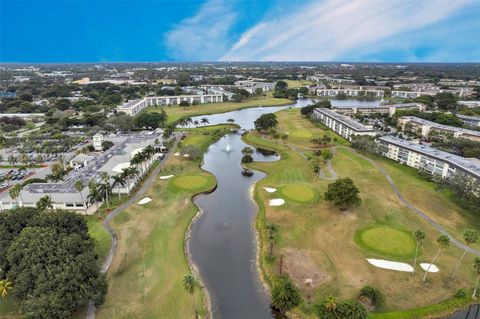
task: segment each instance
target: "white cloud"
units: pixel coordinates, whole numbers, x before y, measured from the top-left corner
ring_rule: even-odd
[[[227,51],[232,42],[229,39],[229,32],[236,18],[233,8],[227,5],[224,0],[210,0],[203,4],[196,15],[190,18],[183,20],[165,35],[165,42],[170,55],[180,60],[201,61],[208,61],[217,60],[223,53]]]
[[[443,0],[326,0],[312,2],[300,7],[292,13],[276,18],[266,20],[247,30],[221,59],[233,61],[332,61],[347,56],[360,56],[371,52],[375,52],[376,48],[384,47],[383,40],[391,44],[395,37],[403,33],[420,29],[436,22],[441,21],[453,15],[459,10],[474,2],[467,0],[459,0],[453,1]],[[398,47],[408,51],[409,41],[400,43]],[[356,51],[361,49],[365,52]]]

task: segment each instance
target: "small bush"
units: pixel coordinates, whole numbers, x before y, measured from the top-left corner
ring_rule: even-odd
[[[467,297],[467,295],[464,289],[462,288],[460,289],[459,289],[455,292],[454,297],[459,299],[463,299]]]
[[[241,160],[242,163],[249,163],[253,162],[253,159],[251,155],[247,154],[243,156]]]
[[[365,297],[369,299],[370,299],[371,303],[377,308],[382,306],[384,302],[384,298],[382,293],[377,289],[368,285],[363,287],[360,291],[360,293],[359,297]]]

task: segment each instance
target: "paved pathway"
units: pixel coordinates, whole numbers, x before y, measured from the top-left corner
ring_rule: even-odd
[[[144,182],[141,188],[136,192],[134,196],[124,203],[112,211],[108,214],[103,222],[103,226],[109,233],[111,237],[112,241],[111,247],[104,261],[103,261],[101,269],[102,273],[106,273],[111,264],[114,257],[116,253],[118,242],[117,235],[115,231],[110,224],[111,220],[122,212],[130,206],[138,201],[153,184],[155,182],[160,171],[163,166],[167,161],[176,148],[179,140],[178,135],[175,142],[170,151],[160,163],[160,165],[153,170],[148,178]],[[88,307],[87,312],[86,319],[95,319],[96,308],[92,301],[90,301]]]
[[[396,196],[400,201],[403,204],[435,228],[440,233],[449,237],[452,244],[463,250],[467,250],[468,252],[480,257],[480,251],[471,247],[470,247],[459,241],[449,234],[447,230],[437,223],[426,214],[422,211],[414,206],[403,197],[400,192],[398,188],[389,174],[385,171],[383,167],[371,159],[358,153],[355,149],[351,149],[354,153],[370,162],[373,166],[379,170],[387,179]]]

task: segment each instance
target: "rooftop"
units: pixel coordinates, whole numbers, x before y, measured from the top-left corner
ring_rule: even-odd
[[[430,121],[414,116],[403,116],[400,118],[405,119],[407,119],[416,123],[418,123],[424,125],[428,125],[428,126],[448,131],[452,131],[459,132],[466,134],[480,137],[480,131],[477,131],[466,129],[459,127],[450,126],[437,123]]]
[[[449,153],[444,151],[438,150],[428,146],[409,141],[395,137],[387,135],[379,138],[379,139],[392,144],[423,154],[427,156],[433,157],[446,162],[452,165],[470,173],[480,179],[480,165],[478,162],[470,160],[460,156]]]
[[[370,126],[366,126],[357,121],[352,119],[352,118],[339,114],[329,109],[323,108],[316,108],[315,111],[318,112],[322,113],[342,123],[347,126],[356,131],[360,131],[369,132],[374,130]]]

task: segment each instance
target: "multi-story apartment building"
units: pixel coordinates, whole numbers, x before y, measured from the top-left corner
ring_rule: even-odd
[[[449,153],[432,148],[428,146],[416,143],[391,136],[383,136],[377,139],[379,146],[379,151],[381,155],[401,163],[417,169],[432,175],[447,179],[452,178],[458,174],[461,174],[480,182],[480,164],[474,161]]]
[[[261,89],[264,92],[270,91],[274,89],[275,87],[275,83],[271,82],[265,82],[250,80],[243,80],[239,81],[236,81],[234,85],[241,89],[244,89],[251,94],[255,93],[257,89]]]
[[[467,129],[440,124],[420,118],[413,116],[403,116],[398,119],[398,126],[405,132],[415,133],[424,137],[434,137],[443,139],[454,138],[464,138],[476,141],[480,141],[480,131],[476,131]]]
[[[179,105],[183,100],[191,104],[216,103],[223,102],[223,94],[205,94],[203,95],[190,95],[168,96],[162,96],[146,97],[142,99],[138,99],[129,101],[122,105],[117,107],[117,112],[123,112],[129,115],[134,116],[149,106],[174,105]]]
[[[380,98],[384,97],[384,90],[378,89],[368,89],[360,87],[358,88],[349,88],[321,89],[317,89],[316,92],[317,96],[321,96],[332,97],[338,96],[340,94],[344,94],[350,97],[367,96],[371,96],[375,97]]]
[[[438,92],[437,90],[431,91],[402,91],[394,90],[391,92],[391,96],[393,97],[404,98],[414,99],[423,95],[428,95],[433,96],[437,94]]]
[[[367,135],[374,136],[377,134],[373,129],[373,127],[364,125],[357,121],[351,118],[337,113],[329,109],[323,108],[316,108],[314,111],[312,116],[326,126],[331,129],[338,134],[350,141],[351,141],[354,135]]]
[[[418,110],[422,111],[426,110],[426,105],[421,103],[401,103],[403,104],[383,105],[372,105],[344,106],[340,105],[332,106],[332,110],[338,113],[351,115],[356,114],[368,115],[369,114],[387,114],[391,117],[398,110]]]
[[[456,116],[461,119],[463,123],[469,126],[476,127],[480,127],[480,116],[472,116],[457,114]]]

